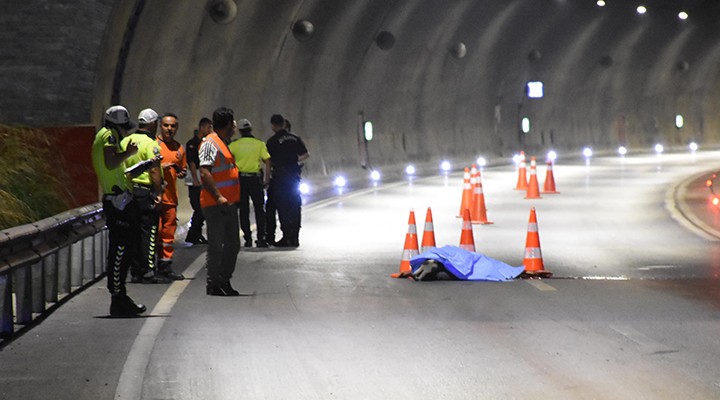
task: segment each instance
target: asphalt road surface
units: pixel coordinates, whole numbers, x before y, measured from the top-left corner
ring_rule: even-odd
[[[483,184],[488,217],[494,224],[473,226],[477,251],[512,265],[522,265],[530,207],[536,207],[544,266],[554,274],[553,279],[500,282],[417,282],[389,277],[398,271],[410,209],[414,209],[420,233],[427,207],[432,207],[437,245],[458,245],[462,221],[457,218],[462,190],[462,173],[420,178],[345,193],[305,206],[299,249],[242,249],[232,283],[239,290],[254,296],[231,298],[205,296],[204,247],[178,248],[175,265],[192,279],[168,285],[129,285],[130,295],[149,306],[146,318],[108,319],[108,298],[104,280],[73,298],[47,319],[0,350],[0,399],[527,399],[720,399],[720,242],[716,239],[717,209],[709,203],[705,179],[719,165],[720,153],[674,154],[607,157],[556,162],[554,174],[559,193],[528,201],[514,188],[517,178],[511,164],[484,169]],[[542,186],[546,167],[540,165],[537,172]]]

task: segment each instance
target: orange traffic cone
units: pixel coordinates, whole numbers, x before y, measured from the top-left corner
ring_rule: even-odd
[[[553,276],[551,272],[544,270],[543,262],[539,237],[539,233],[535,208],[533,206],[531,209],[528,227],[523,264],[525,268],[524,274],[528,275],[531,277],[539,277],[544,278]]]
[[[421,252],[425,252],[431,248],[436,247],[436,243],[434,233],[434,228],[432,215],[431,208],[428,206],[425,222],[423,235],[422,239]]]
[[[487,215],[484,195],[480,173],[479,172],[476,180],[477,184],[474,190],[472,203],[473,207],[471,209],[471,220],[473,224],[494,224],[487,219]]]
[[[530,176],[529,183],[528,185],[525,199],[532,199],[541,198],[539,191],[539,186],[537,178],[537,173],[535,157],[531,157]]]
[[[542,193],[545,194],[557,194],[561,193],[556,190],[554,177],[553,172],[553,162],[550,160],[548,160],[547,163],[546,177],[545,178],[544,187]]]
[[[462,228],[459,247],[462,249],[473,252],[475,252],[475,244],[473,235],[472,226],[470,215],[470,211],[466,208],[463,212],[463,219]]]
[[[472,201],[473,189],[470,182],[471,177],[470,170],[465,167],[463,177],[464,180],[463,185],[463,190],[460,210],[457,216],[458,218],[462,218],[464,208],[470,209]]]
[[[399,273],[391,274],[391,277],[395,278],[408,276],[411,272],[411,267],[409,261],[412,257],[419,254],[418,248],[417,231],[414,210],[411,209],[408,224],[408,232],[406,235]]]
[[[524,150],[520,154],[521,158],[518,170],[518,180],[516,185],[515,190],[527,190],[528,185],[527,178],[526,166]]]

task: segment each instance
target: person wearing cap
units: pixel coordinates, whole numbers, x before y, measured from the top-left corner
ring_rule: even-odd
[[[239,171],[241,192],[239,206],[239,216],[240,226],[244,236],[244,247],[252,247],[252,234],[249,219],[249,203],[252,199],[255,216],[257,237],[256,247],[267,247],[265,240],[265,226],[264,189],[269,185],[270,177],[270,157],[264,142],[252,136],[252,123],[246,119],[241,119],[238,123],[238,127],[241,137],[230,143],[229,148],[235,159],[235,163]]]
[[[286,130],[286,121],[279,113],[271,116],[271,127],[275,134],[267,142],[267,148],[271,158],[272,171],[270,185],[268,191],[268,201],[272,201],[277,209],[281,227],[284,237],[274,244],[277,247],[299,247],[299,232],[301,225],[301,199],[299,189],[301,170],[300,163],[309,157],[308,151],[302,139]],[[275,234],[268,229],[268,237]]]
[[[117,105],[107,109],[104,114],[103,127],[97,132],[92,147],[91,157],[93,166],[103,193],[102,202],[109,238],[107,260],[106,264],[107,286],[111,295],[110,316],[115,317],[135,316],[146,311],[146,306],[137,304],[127,295],[125,283],[133,252],[137,249],[138,239],[135,204],[130,193],[130,180],[124,172],[123,164],[126,159],[138,152],[138,146],[130,141],[123,150],[120,146],[120,140],[136,129],[137,125],[130,120],[127,108]]]
[[[200,204],[201,180],[199,172],[199,162],[198,151],[203,138],[212,132],[212,121],[208,118],[204,117],[199,121],[198,128],[194,132],[193,136],[186,144],[186,155],[188,167],[188,172],[185,178],[190,202],[193,212],[185,242],[195,244],[207,244],[207,240],[202,234],[202,230],[204,222],[204,218]]]
[[[158,270],[161,275],[173,280],[184,280],[183,275],[174,271],[172,267],[172,260],[174,252],[173,244],[177,225],[177,210],[178,202],[177,179],[183,179],[186,174],[186,155],[183,146],[174,139],[179,127],[178,117],[172,113],[167,113],[162,116],[160,126],[160,133],[157,137],[157,142],[160,147],[160,153],[163,158],[161,166],[165,184],[159,208],[160,224],[161,253],[158,265]]]
[[[133,258],[130,269],[132,283],[143,283],[147,284],[160,283],[168,283],[172,281],[158,273],[156,260],[157,256],[156,251],[157,233],[159,217],[157,209],[162,191],[162,177],[159,166],[156,165],[131,179],[133,199],[137,207],[139,227],[139,242],[138,249]],[[125,166],[130,167],[140,162],[160,156],[160,148],[155,139],[158,123],[158,114],[152,109],[148,108],[141,111],[138,117],[139,130],[121,140],[121,148],[125,148],[130,142],[138,146],[138,152],[125,161]]]
[[[206,219],[208,246],[206,256],[207,281],[206,294],[214,296],[240,296],[239,292],[231,287],[230,281],[234,271],[240,244],[237,202],[240,200],[240,188],[238,171],[232,154],[227,146],[235,131],[234,111],[225,107],[220,107],[213,112],[213,132],[204,138],[199,151],[201,177],[203,186],[200,199],[203,212]]]

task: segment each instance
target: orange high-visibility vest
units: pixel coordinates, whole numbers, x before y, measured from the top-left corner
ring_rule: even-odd
[[[217,188],[221,195],[227,199],[229,203],[237,203],[240,199],[239,174],[232,154],[228,148],[215,132],[211,133],[202,140],[210,145],[214,145],[218,150],[211,173]],[[217,199],[203,186],[200,197],[201,207],[217,206]]]

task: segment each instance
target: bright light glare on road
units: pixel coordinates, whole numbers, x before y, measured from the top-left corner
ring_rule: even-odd
[[[481,167],[483,167],[487,165],[487,160],[483,157],[478,157],[476,161],[476,164]]]
[[[452,167],[450,162],[446,160],[444,162],[443,160],[440,166],[440,167],[443,172],[448,172],[450,171]]]
[[[552,150],[547,153],[547,159],[552,162],[554,162],[557,158],[557,153],[554,151]]]
[[[659,154],[663,153],[664,149],[664,147],[660,144],[656,144],[654,147],[655,152]]]
[[[374,181],[379,181],[381,177],[380,172],[376,170],[373,170],[370,175],[370,178]]]
[[[522,160],[522,156],[519,154],[514,154],[512,158],[513,163],[517,166],[518,165],[519,165]]]
[[[342,176],[338,176],[334,179],[333,184],[333,185],[337,187],[341,187],[341,188],[346,186],[346,179]]]
[[[592,157],[593,153],[592,149],[589,147],[585,147],[582,152],[584,157],[588,158]]]
[[[623,146],[620,146],[618,149],[618,153],[622,156],[626,155],[627,153],[627,148]]]
[[[405,170],[406,174],[409,175],[414,175],[416,172],[416,170],[414,166],[412,165],[408,165]]]

